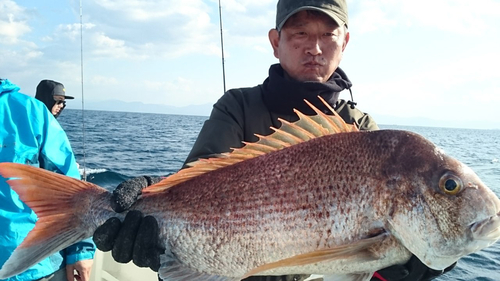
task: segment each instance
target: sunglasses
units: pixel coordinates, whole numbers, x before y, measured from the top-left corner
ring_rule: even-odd
[[[65,105],[66,103],[66,101],[64,100],[56,100],[56,104],[58,105],[62,104]]]

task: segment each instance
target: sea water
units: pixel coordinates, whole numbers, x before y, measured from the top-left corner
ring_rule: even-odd
[[[64,111],[58,120],[66,131],[70,140],[82,173],[89,181],[111,190],[124,180],[141,175],[164,176],[178,171],[182,165],[196,139],[198,133],[207,117],[121,112],[68,110]],[[426,127],[392,126],[380,124],[381,129],[399,129],[411,131],[421,134],[449,154],[471,167],[479,176],[499,197],[500,195],[500,130],[482,130]],[[489,248],[461,259],[452,271],[435,280],[443,281],[448,280],[485,280],[500,281],[500,241]]]

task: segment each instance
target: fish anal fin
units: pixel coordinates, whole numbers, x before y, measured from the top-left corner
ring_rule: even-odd
[[[322,249],[307,253],[298,255],[275,262],[262,265],[250,271],[244,275],[243,279],[250,276],[266,271],[282,267],[288,267],[299,266],[321,262],[329,261],[342,258],[344,259],[350,256],[357,256],[364,253],[367,256],[371,256],[370,248],[375,245],[382,243],[389,235],[386,233],[382,233],[376,236],[360,240],[353,243],[325,249]]]
[[[193,281],[239,281],[241,278],[214,275],[207,273],[198,271],[187,266],[178,261],[171,253],[167,253],[168,249],[165,253],[160,256],[160,261],[161,265],[158,271],[159,278],[165,281],[182,281],[186,280]]]
[[[354,274],[342,275],[329,275],[323,276],[323,281],[370,281],[373,275],[373,271],[369,273]]]
[[[151,193],[162,192],[171,187],[191,179],[202,174],[241,162],[245,160],[269,153],[319,137],[336,133],[358,131],[357,126],[347,124],[325,100],[318,96],[318,97],[326,106],[330,110],[332,115],[325,114],[311,103],[306,100],[305,101],[314,111],[318,115],[308,116],[303,114],[297,110],[294,112],[300,117],[298,121],[292,123],[278,118],[282,125],[278,128],[271,128],[274,132],[266,136],[255,134],[260,139],[253,143],[244,143],[244,147],[232,149],[232,152],[220,154],[215,157],[207,159],[201,159],[188,164],[190,167],[173,174],[156,184],[148,187],[142,190],[142,194],[146,196]]]

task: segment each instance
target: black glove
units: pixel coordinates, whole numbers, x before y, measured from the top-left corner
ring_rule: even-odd
[[[415,256],[413,255],[407,263],[403,265],[395,265],[378,271],[377,273],[387,281],[425,281],[432,280],[456,267],[456,262],[451,265],[443,270],[436,270],[429,268],[424,264]],[[370,280],[374,281],[378,281],[381,279],[374,277]]]
[[[127,263],[133,260],[134,264],[140,267],[150,267],[153,271],[158,271],[160,264],[160,255],[166,250],[160,246],[158,224],[155,218],[151,216],[144,217],[140,211],[134,210],[129,212],[122,223],[117,217],[108,219],[104,224],[98,227],[94,233],[93,238],[94,242],[99,250],[106,252],[112,250],[112,256],[118,262],[123,263]],[[163,178],[155,177],[142,176],[125,181],[119,184],[113,192],[111,203],[112,208],[117,212],[122,212],[129,209],[136,201],[143,188],[158,182]]]

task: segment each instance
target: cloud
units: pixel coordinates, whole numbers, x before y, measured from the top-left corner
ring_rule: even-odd
[[[493,0],[479,0],[475,1],[461,0],[432,0],[410,1],[386,0],[352,0],[348,2],[351,21],[356,23],[351,26],[355,26],[362,32],[368,32],[376,30],[406,26],[428,27],[458,34],[467,35],[473,33],[486,34],[494,31],[498,32],[498,28],[494,28],[489,22],[495,20],[500,16],[500,2]]]
[[[137,58],[161,57],[166,58],[173,58],[195,53],[206,54],[218,54],[218,40],[216,26],[210,20],[210,10],[204,2],[199,0],[171,1],[146,1],[128,0],[124,1],[88,1],[86,11],[86,21],[94,26],[93,30],[87,36],[93,39],[95,44],[88,47],[100,49],[93,54],[106,56],[119,46],[121,50],[118,57]],[[102,49],[106,44],[110,48],[108,52]]]
[[[149,93],[149,102],[154,103],[172,104],[172,101],[175,100],[175,106],[186,106],[192,104],[204,104],[209,102],[212,100],[206,96],[209,90],[200,88],[197,81],[192,79],[181,77],[176,77],[176,78],[163,82],[145,80],[143,92]]]
[[[361,94],[358,98],[362,99],[362,108],[367,111],[379,114],[385,114],[389,111],[393,116],[416,116],[432,118],[438,120],[497,120],[499,116],[497,110],[500,100],[498,95],[500,87],[500,73],[496,71],[494,65],[500,64],[500,55],[496,53],[483,53],[449,62],[431,69],[417,69],[412,73],[407,72],[387,78],[383,82],[369,83],[362,83],[353,88],[355,92]]]
[[[18,5],[13,1],[7,0],[0,0],[0,35],[3,40],[0,40],[0,44],[13,45],[21,42],[20,38],[27,33],[32,31],[27,22],[25,14],[26,10]]]
[[[35,43],[26,40],[23,38],[33,30],[29,25],[28,20],[31,13],[29,10],[18,5],[14,1],[6,0],[0,0],[0,39],[0,54],[1,52],[0,61],[4,77],[8,76],[12,72],[22,71],[29,66],[31,61],[42,56],[42,54]],[[9,66],[8,69],[4,66]]]
[[[218,6],[199,0],[170,1],[158,0],[146,1],[132,0],[114,1],[110,0],[98,1],[86,1],[83,6],[83,27],[79,24],[79,7],[73,5],[73,23],[58,24],[55,29],[39,31],[27,41],[23,41],[23,36],[32,30],[29,23],[36,23],[33,13],[27,13],[26,9],[9,0],[0,0],[2,5],[12,13],[0,15],[0,33],[8,38],[2,42],[18,46],[22,43],[34,48],[36,52],[64,60],[75,58],[80,45],[81,28],[83,28],[83,43],[86,58],[101,59],[115,58],[136,60],[157,59],[170,59],[199,54],[213,56],[220,56],[220,31],[218,13]],[[275,4],[272,0],[254,2],[250,1],[223,1],[224,28],[225,44],[232,46],[268,47],[267,32],[273,25]],[[43,15],[44,17],[52,19],[53,15]]]
[[[93,48],[91,52],[93,57],[104,57],[120,59],[124,59],[134,57],[132,48],[126,46],[125,41],[121,40],[113,39],[107,36],[102,33],[96,33],[92,35],[90,41],[92,42]],[[135,56],[136,58],[139,56]]]
[[[257,11],[265,11],[270,8],[276,8],[277,0],[262,0],[258,1],[252,0],[223,0],[221,4],[223,10],[229,13],[244,14],[249,14],[247,13],[253,14]],[[212,2],[218,3],[218,0],[212,0]]]
[[[60,24],[56,26],[56,29],[52,37],[58,38],[62,41],[70,40],[71,41],[80,41],[82,33],[80,32],[87,32],[95,28],[95,25],[90,23],[84,23],[80,25],[80,23],[74,23],[72,24]]]
[[[99,75],[95,75],[91,77],[89,81],[91,85],[99,86],[104,85],[117,85],[118,83],[117,79],[112,77],[107,77]]]

